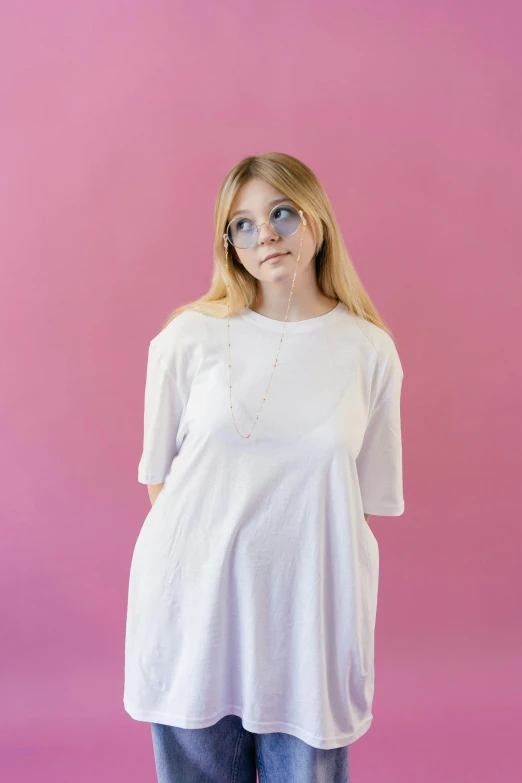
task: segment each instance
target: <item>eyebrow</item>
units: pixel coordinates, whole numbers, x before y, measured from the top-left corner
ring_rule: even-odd
[[[283,202],[292,203],[291,200],[283,196],[272,201],[268,203],[270,207],[274,206],[279,203]],[[241,209],[234,212],[230,219],[231,220],[236,216],[239,214],[244,213],[250,212],[251,211],[245,209]]]

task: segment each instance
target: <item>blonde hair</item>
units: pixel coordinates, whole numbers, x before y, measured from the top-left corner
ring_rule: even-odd
[[[315,262],[318,286],[325,296],[341,301],[353,314],[380,327],[392,337],[391,331],[381,319],[362,284],[350,258],[327,195],[315,174],[302,162],[291,155],[279,152],[268,152],[243,158],[226,175],[219,190],[214,209],[214,268],[210,290],[198,299],[178,307],[170,313],[163,325],[162,330],[178,315],[189,309],[196,309],[218,318],[227,317],[227,292],[225,282],[227,275],[223,237],[228,223],[228,216],[233,200],[242,185],[253,178],[262,179],[283,193],[302,208],[316,238]],[[228,276],[230,316],[245,307],[251,307],[255,300],[257,292],[257,281],[238,260],[234,248],[229,244],[229,265]]]

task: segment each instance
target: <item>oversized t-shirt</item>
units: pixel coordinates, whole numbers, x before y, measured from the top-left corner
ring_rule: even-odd
[[[397,516],[404,512],[400,418],[400,399],[403,371],[393,339],[382,329],[358,317],[340,302],[326,314],[300,321],[287,321],[281,345],[283,323],[246,308],[230,318],[232,407],[239,431],[247,436],[260,408],[280,343],[281,349],[264,405],[250,438],[240,437],[233,425],[230,404],[227,320],[194,310],[183,311],[149,342],[145,389],[143,450],[138,471],[138,482],[165,485],[144,520],[135,545],[130,572],[125,647],[124,708],[134,719],[186,728],[207,728],[229,713],[241,717],[244,728],[255,733],[286,732],[317,748],[328,749],[349,745],[370,729],[374,688],[374,637],[379,567],[378,543],[363,515]]]

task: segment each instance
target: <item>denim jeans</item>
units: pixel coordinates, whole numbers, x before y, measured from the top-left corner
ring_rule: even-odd
[[[244,730],[240,716],[226,715],[215,724],[206,728],[188,729],[151,723],[153,747],[158,783],[256,783],[256,768],[259,776],[259,783],[349,783],[348,746],[331,749],[316,749],[295,736],[280,732],[257,734]]]

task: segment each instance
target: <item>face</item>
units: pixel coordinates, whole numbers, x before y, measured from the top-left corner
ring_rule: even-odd
[[[231,206],[228,221],[239,216],[247,218],[259,227],[257,242],[249,249],[234,248],[240,261],[251,275],[263,283],[292,281],[302,236],[301,254],[296,278],[312,273],[315,277],[315,265],[311,263],[315,253],[315,240],[309,219],[303,211],[308,226],[300,225],[297,231],[291,236],[279,236],[267,221],[274,206],[289,204],[300,210],[300,205],[285,197],[283,193],[262,180],[252,179],[244,184],[238,192]],[[283,254],[271,261],[264,260],[275,252]]]

